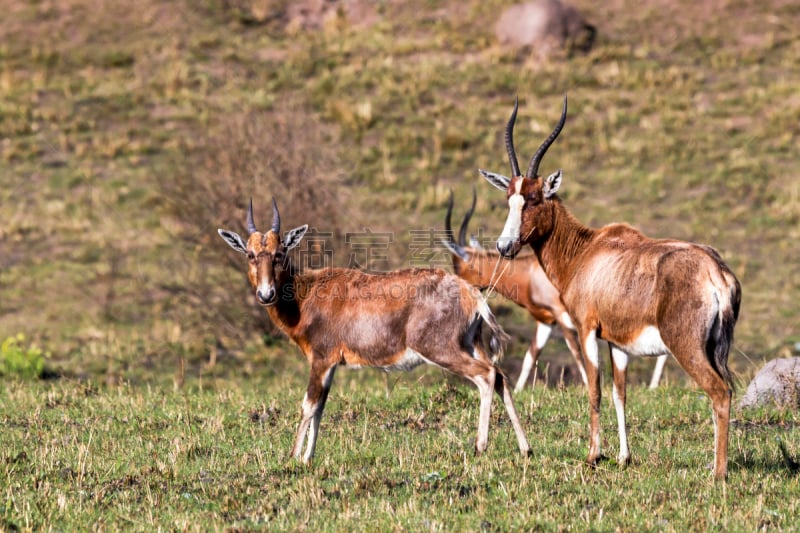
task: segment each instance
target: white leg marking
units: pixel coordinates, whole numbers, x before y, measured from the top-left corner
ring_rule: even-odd
[[[626,463],[630,458],[630,454],[627,435],[625,406],[621,398],[621,392],[617,387],[615,382],[612,391],[612,396],[617,417],[620,446],[618,458],[618,462],[622,464]],[[612,347],[612,359],[615,366],[618,370],[622,371],[626,369],[628,364],[628,358],[627,354],[616,348]]]
[[[561,317],[561,321],[565,327],[566,327],[574,331],[575,329],[574,323],[572,321],[568,313],[564,312]]]
[[[313,418],[308,431],[308,438],[307,445],[303,460],[306,463],[310,462],[314,455],[317,440],[319,432],[319,426],[326,399],[327,394],[331,387],[336,367],[332,366],[324,375],[322,381],[323,392],[317,404],[312,406],[309,402],[309,416],[312,416]],[[304,417],[306,411],[304,405]]]
[[[493,383],[489,383],[480,376],[473,379],[479,390],[480,396],[480,409],[478,430],[478,434],[476,442],[476,451],[479,453],[485,451],[488,441],[488,430],[491,413],[491,405],[493,390]]]
[[[300,458],[302,446],[305,440],[311,415],[307,415],[312,404],[309,402],[307,392],[304,396],[301,406],[301,420],[299,424],[292,452],[292,456],[296,458]]]
[[[541,350],[547,342],[551,334],[553,328],[549,325],[542,323],[538,323],[536,334],[536,346]]]
[[[533,358],[529,348],[526,352],[523,361],[523,365],[514,390],[517,393],[522,391],[528,379],[534,363]]]
[[[312,418],[311,423],[309,424],[306,448],[303,458],[303,462],[308,463],[312,459],[315,449],[319,425],[318,417],[314,414],[309,414]]]
[[[596,331],[593,330],[589,333],[584,341],[584,353],[587,363],[591,364],[595,368],[599,368],[598,347],[596,337]]]
[[[599,428],[596,434],[597,435],[592,436],[592,441],[590,444],[590,449],[592,448],[597,450],[598,456],[599,458],[601,455],[601,450],[600,432]]]
[[[628,355],[623,351],[613,346],[611,349],[612,359],[615,365],[618,370],[624,370],[627,368],[629,360]]]
[[[600,387],[599,368],[598,345],[596,338],[596,331],[591,330],[583,341],[583,347],[586,364],[594,369],[597,380],[596,385]],[[592,423],[590,441],[590,456],[596,453],[595,459],[601,456],[600,429],[599,424],[596,428]],[[591,394],[594,383],[589,383],[590,401],[591,403]],[[596,407],[599,411],[600,404]],[[593,417],[594,413],[589,415]]]
[[[586,372],[583,366],[578,365],[578,368],[582,378],[584,385],[588,385],[588,378],[586,374]]]
[[[669,355],[663,355],[658,357],[656,363],[649,387],[651,389],[656,389],[660,382],[663,372],[665,366]]]
[[[620,464],[624,464],[630,457],[627,435],[626,422],[625,407],[620,398],[620,394],[615,384],[612,390],[612,395],[616,411],[619,435],[619,445],[620,447],[618,460]]]
[[[515,392],[520,392],[526,383],[533,368],[534,362],[532,353],[529,348],[524,357],[522,369],[515,388]],[[537,321],[537,326],[535,339],[535,344],[537,353],[543,348],[549,339],[553,328],[549,325]]]

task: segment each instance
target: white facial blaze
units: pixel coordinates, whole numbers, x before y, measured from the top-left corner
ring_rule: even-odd
[[[522,209],[525,202],[520,192],[521,191],[522,179],[518,179],[514,186],[516,191],[508,198],[509,212],[507,220],[501,235],[498,239],[498,244],[508,248],[520,238],[521,217]]]

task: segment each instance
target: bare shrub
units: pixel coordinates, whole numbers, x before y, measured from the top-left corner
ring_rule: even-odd
[[[269,228],[272,216],[271,197],[275,197],[279,205],[284,231],[303,224],[331,234],[324,242],[324,250],[331,250],[340,243],[337,215],[346,196],[337,164],[335,132],[308,113],[299,109],[272,111],[248,111],[223,116],[188,154],[184,170],[172,179],[162,180],[161,187],[180,228],[179,234],[187,249],[196,251],[197,260],[208,266],[197,279],[190,280],[179,290],[192,306],[192,325],[217,337],[220,333],[239,342],[256,329],[270,335],[277,333],[263,310],[257,306],[246,278],[244,259],[223,243],[217,236],[216,228],[227,228],[247,235],[245,220],[248,201],[253,198],[255,221],[259,229]],[[309,246],[318,241],[309,238]]]

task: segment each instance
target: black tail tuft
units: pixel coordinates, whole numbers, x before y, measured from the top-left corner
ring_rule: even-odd
[[[732,374],[728,366],[728,356],[734,339],[734,329],[738,315],[741,298],[741,290],[738,281],[731,288],[729,305],[722,304],[718,301],[719,308],[710,329],[706,344],[706,353],[712,365],[732,391],[736,389]]]
[[[502,360],[505,345],[510,341],[510,336],[506,333],[495,319],[494,315],[490,315],[490,320],[486,321],[490,329],[491,334],[489,342],[489,349],[492,360],[496,362]]]

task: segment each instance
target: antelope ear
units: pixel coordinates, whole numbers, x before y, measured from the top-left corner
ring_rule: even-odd
[[[544,181],[542,186],[544,197],[548,199],[555,195],[559,188],[561,184],[562,178],[562,168],[547,177]]]
[[[284,247],[287,252],[297,246],[300,242],[308,229],[308,224],[295,228],[287,232],[284,238]]]
[[[471,247],[477,250],[482,250],[484,249],[480,242],[479,241],[474,235],[470,235],[469,244],[470,242],[470,247]]]
[[[486,171],[482,169],[479,169],[480,174],[491,184],[506,193],[511,180],[509,177],[491,172]]]
[[[228,230],[218,229],[218,234],[222,237],[225,242],[235,250],[241,253],[246,254],[247,252],[246,245],[240,236],[236,233]]]

